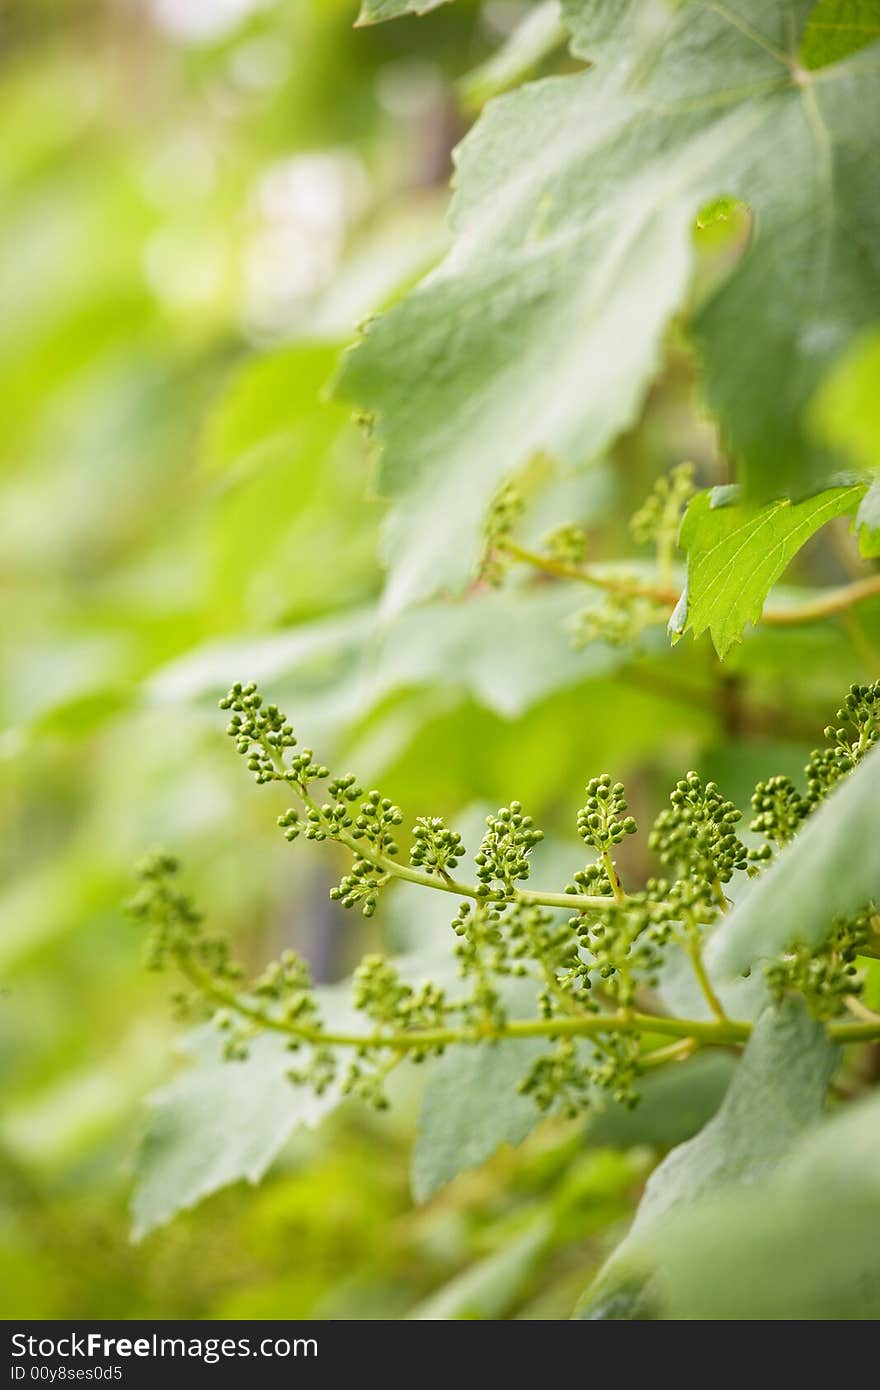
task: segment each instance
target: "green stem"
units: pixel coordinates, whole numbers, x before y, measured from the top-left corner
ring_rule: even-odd
[[[687,951],[690,961],[702,993],[712,1012],[719,1021],[726,1019],[725,1010],[715,991],[707,974],[703,960],[699,938],[696,934],[692,934],[688,942]]]
[[[611,854],[610,849],[602,849],[601,857],[612,891],[614,901],[619,904],[624,902],[627,896],[624,891]]]
[[[604,1014],[585,1014],[551,1019],[513,1020],[500,1027],[439,1028],[365,1034],[325,1031],[320,1028],[294,1023],[249,1004],[232,990],[220,985],[189,956],[181,954],[177,957],[181,971],[199,991],[221,1008],[231,1010],[259,1026],[310,1044],[373,1049],[428,1050],[449,1045],[522,1038],[588,1036],[606,1032],[621,1033],[647,1032],[680,1039],[692,1039],[703,1045],[726,1045],[747,1041],[752,1024],[729,1021],[711,1023],[698,1020],[683,1020],[626,1011]]]
[[[344,845],[355,855],[383,873],[402,881],[479,901],[503,901],[509,904],[528,906],[543,906],[575,911],[583,911],[607,908],[613,901],[622,902],[627,899],[617,883],[620,896],[592,895],[547,892],[542,890],[514,890],[503,899],[493,898],[476,885],[460,882],[446,875],[440,877],[401,863],[391,857],[373,850],[365,840],[357,838],[347,831],[331,828],[325,819],[320,807],[309,794],[297,785],[297,790],[307,808],[315,813],[327,829],[328,837]],[[289,784],[286,772],[274,751],[270,750],[281,780]]]
[[[572,565],[529,549],[506,539],[500,544],[513,558],[558,578],[575,580],[603,590],[609,593],[652,599],[661,604],[675,605],[680,595],[677,589],[603,573],[585,566]]]
[[[665,583],[647,583],[602,573],[588,567],[568,564],[505,539],[501,546],[515,559],[556,577],[581,582],[608,592],[650,599],[661,605],[675,606],[679,598],[679,591]],[[794,626],[813,622],[848,610],[872,597],[880,596],[880,575],[875,574],[848,584],[828,589],[801,603],[765,610],[759,621],[768,626]]]
[[[830,1040],[844,1045],[861,1042],[880,1041],[880,1023],[864,1021],[866,1022],[845,1022],[828,1024],[826,1030]]]
[[[638,1063],[639,1070],[643,1071],[652,1069],[670,1062],[687,1060],[699,1046],[695,1039],[688,1037],[653,1050],[641,1056]]]
[[[390,1032],[356,1033],[326,1031],[319,1027],[297,1024],[249,1004],[232,990],[220,985],[186,953],[177,954],[180,969],[198,991],[221,1008],[231,1010],[257,1026],[308,1044],[382,1050],[425,1051],[452,1045],[470,1045],[506,1039],[580,1037],[606,1033],[619,1034],[641,1033],[678,1039],[674,1047],[659,1049],[652,1055],[658,1065],[662,1056],[685,1055],[689,1049],[706,1046],[732,1047],[746,1042],[752,1033],[752,1023],[722,1017],[712,1021],[675,1018],[626,1010],[611,1013],[585,1014],[550,1019],[512,1020],[499,1027],[451,1027]],[[847,1044],[880,1040],[880,1021],[829,1023],[826,1030],[831,1041]]]

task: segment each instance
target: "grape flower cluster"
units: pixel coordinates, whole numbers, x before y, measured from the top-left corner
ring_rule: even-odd
[[[221,1032],[230,1062],[246,1055],[253,1034],[269,1028],[288,1037],[292,1080],[323,1090],[333,1085],[382,1107],[388,1074],[406,1058],[420,1063],[452,1046],[494,1045],[522,1036],[547,1041],[519,1084],[540,1108],[576,1112],[608,1092],[623,1104],[635,1103],[643,1070],[707,1044],[738,1045],[749,1026],[729,1019],[703,962],[703,946],[730,907],[729,894],[738,878],[755,875],[797,835],[810,814],[880,739],[880,681],[853,687],[808,763],[802,788],[777,775],[754,788],[748,845],[741,835],[742,812],[694,771],[679,780],[647,836],[660,871],[638,888],[625,888],[616,853],[637,830],[623,785],[605,774],[590,779],[575,826],[592,859],[574,871],[562,892],[530,888],[531,860],[544,835],[517,800],[488,817],[470,878],[458,878],[468,854],[461,834],[438,816],[416,818],[407,853],[403,853],[404,812],[378,790],[365,790],[353,774],[335,775],[298,742],[284,714],[252,685],[235,684],[220,706],[229,713],[228,734],[258,785],[278,783],[295,803],[277,816],[284,837],[332,843],[351,860],[330,898],[372,917],[388,887],[399,878],[455,897],[451,978],[414,984],[402,977],[394,960],[375,953],[366,956],[353,977],[352,1000],[360,1024],[340,1033],[328,1025],[305,961],[291,951],[250,981],[233,960],[228,941],[205,930],[202,916],[180,886],[179,863],[166,853],[153,854],[142,863],[130,913],[149,928],[148,963],[155,969],[176,965],[190,992],[176,996],[179,1007],[211,1015]],[[846,918],[835,918],[819,947],[797,941],[765,966],[764,987],[774,1000],[796,990],[816,1017],[828,1022],[859,1008],[865,957],[880,955],[880,912],[871,901]],[[704,999],[705,1015],[699,1020],[670,1020],[658,998],[665,970],[675,952],[689,961]],[[530,1018],[511,1008],[513,981],[532,982],[535,1003]]]

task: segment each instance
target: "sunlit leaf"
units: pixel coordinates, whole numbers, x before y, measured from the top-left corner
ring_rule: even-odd
[[[835,517],[855,511],[865,493],[865,484],[855,484],[823,491],[798,503],[782,498],[759,508],[748,506],[727,488],[699,493],[689,505],[678,540],[688,556],[687,589],[669,627],[677,635],[691,629],[696,636],[709,629],[718,654],[723,658],[735,642],[741,640],[747,625],[758,621],[770,590],[805,543],[821,526]]]

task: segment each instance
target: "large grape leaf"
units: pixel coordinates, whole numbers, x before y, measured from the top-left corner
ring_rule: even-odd
[[[255,1184],[265,1175],[297,1128],[314,1128],[343,1100],[343,1092],[338,1078],[319,1096],[311,1086],[291,1082],[291,1069],[303,1066],[303,1056],[291,1053],[286,1037],[277,1033],[260,1033],[249,1041],[247,1058],[232,1062],[223,1057],[223,1040],[210,1024],[193,1031],[183,1043],[190,1065],[151,1098],[150,1114],[135,1162],[137,1185],[132,1202],[133,1232],[135,1240],[227,1185],[244,1179]],[[457,962],[449,948],[432,943],[425,949],[395,958],[404,977],[416,984],[435,978],[454,991],[458,982]],[[336,985],[319,987],[316,992],[322,1016],[329,1027],[357,1033],[369,1030],[364,1017],[353,1009],[350,980]]]
[[[766,1320],[868,1319],[880,1317],[880,1168],[880,1096],[874,1096],[844,1110],[804,1137],[773,1177],[749,1190],[704,1199],[663,1236],[661,1294],[664,1317],[689,1319]]]
[[[801,1000],[788,999],[779,1010],[768,1010],[760,1017],[719,1110],[698,1135],[671,1151],[650,1178],[630,1232],[598,1277],[578,1314],[587,1319],[603,1320],[639,1316],[648,1309],[655,1294],[648,1284],[663,1243],[663,1236],[701,1195],[727,1187],[744,1188],[769,1174],[790,1151],[796,1140],[819,1120],[836,1055],[821,1025],[810,1019]]]
[[[138,1186],[132,1202],[133,1234],[136,1240],[229,1183],[244,1179],[254,1184],[264,1176],[297,1126],[313,1127],[340,1101],[339,1089],[333,1086],[318,1097],[311,1088],[292,1084],[287,1075],[295,1063],[282,1036],[265,1034],[252,1040],[248,1059],[237,1063],[222,1060],[222,1044],[214,1032],[204,1029],[187,1040],[193,1064],[153,1098],[151,1115],[137,1159]]]
[[[747,624],[758,622],[769,591],[810,536],[832,518],[855,511],[866,491],[864,483],[827,489],[796,504],[782,497],[762,507],[753,507],[731,495],[732,489],[715,489],[697,494],[688,507],[678,541],[688,554],[688,585],[670,623],[670,630],[677,635],[691,629],[697,636],[708,628],[719,656],[723,658],[733,644],[741,639]]]
[[[863,762],[838,786],[719,928],[707,946],[706,959],[714,978],[728,978],[749,969],[757,959],[775,956],[798,941],[815,947],[824,939],[835,916],[855,912],[867,901],[880,898],[880,745],[866,755]]]
[[[565,11],[576,55],[598,60],[591,71],[534,83],[491,103],[458,152],[452,250],[440,266],[409,297],[373,323],[343,364],[337,390],[372,414],[381,455],[377,486],[395,503],[386,533],[390,608],[465,581],[473,562],[481,517],[500,480],[541,450],[572,466],[594,460],[636,415],[658,361],[666,324],[685,299],[692,261],[691,227],[701,205],[723,194],[742,199],[754,210],[752,243],[738,268],[698,314],[694,327],[704,362],[706,391],[753,491],[772,493],[795,484],[805,491],[826,470],[827,458],[802,432],[801,409],[825,370],[875,316],[880,282],[880,207],[867,172],[876,164],[880,57],[876,43],[812,74],[799,61],[798,44],[810,6],[803,0],[731,0],[728,5],[672,0],[568,0]]]
[[[489,1047],[461,1047],[449,1049],[440,1060],[432,1065],[421,1104],[417,1141],[412,1158],[412,1186],[416,1201],[424,1201],[463,1171],[482,1164],[504,1143],[519,1145],[543,1118],[532,1097],[519,1092],[516,1085],[528,1072],[531,1064],[548,1047],[545,1039],[504,1040]],[[527,981],[510,982],[505,993],[512,1017],[535,1017],[535,987]]]

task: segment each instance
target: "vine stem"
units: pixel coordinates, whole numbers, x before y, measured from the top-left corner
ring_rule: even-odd
[[[280,1033],[307,1044],[375,1050],[426,1051],[452,1045],[470,1045],[508,1039],[587,1037],[599,1034],[651,1034],[678,1040],[676,1044],[655,1051],[656,1064],[663,1058],[686,1055],[689,1049],[710,1046],[730,1047],[745,1043],[753,1032],[751,1022],[725,1018],[712,1021],[674,1018],[626,1010],[610,1013],[584,1014],[548,1019],[511,1020],[501,1026],[455,1027],[367,1033],[334,1032],[299,1024],[260,1009],[218,983],[186,953],[177,954],[180,970],[200,992],[223,1009],[230,1009],[261,1028]],[[830,1040],[843,1044],[880,1040],[880,1021],[828,1024],[826,1030]]]
[[[505,539],[500,545],[510,556],[547,574],[584,583],[608,592],[654,600],[659,605],[675,606],[679,598],[679,590],[664,584],[653,584],[602,573],[584,566],[571,565]],[[793,626],[812,622],[850,609],[871,597],[880,596],[880,575],[872,575],[848,584],[828,589],[799,604],[765,610],[759,621],[768,626]]]
[[[720,1021],[726,1020],[725,1010],[713,987],[706,971],[701,952],[699,939],[695,935],[691,935],[687,947],[687,951],[693,970],[705,999],[716,1019]]]
[[[599,572],[584,566],[573,565],[529,549],[509,540],[503,540],[498,544],[512,557],[535,568],[559,578],[575,580],[612,593],[655,600],[659,604],[675,605],[680,595],[678,589]]]

